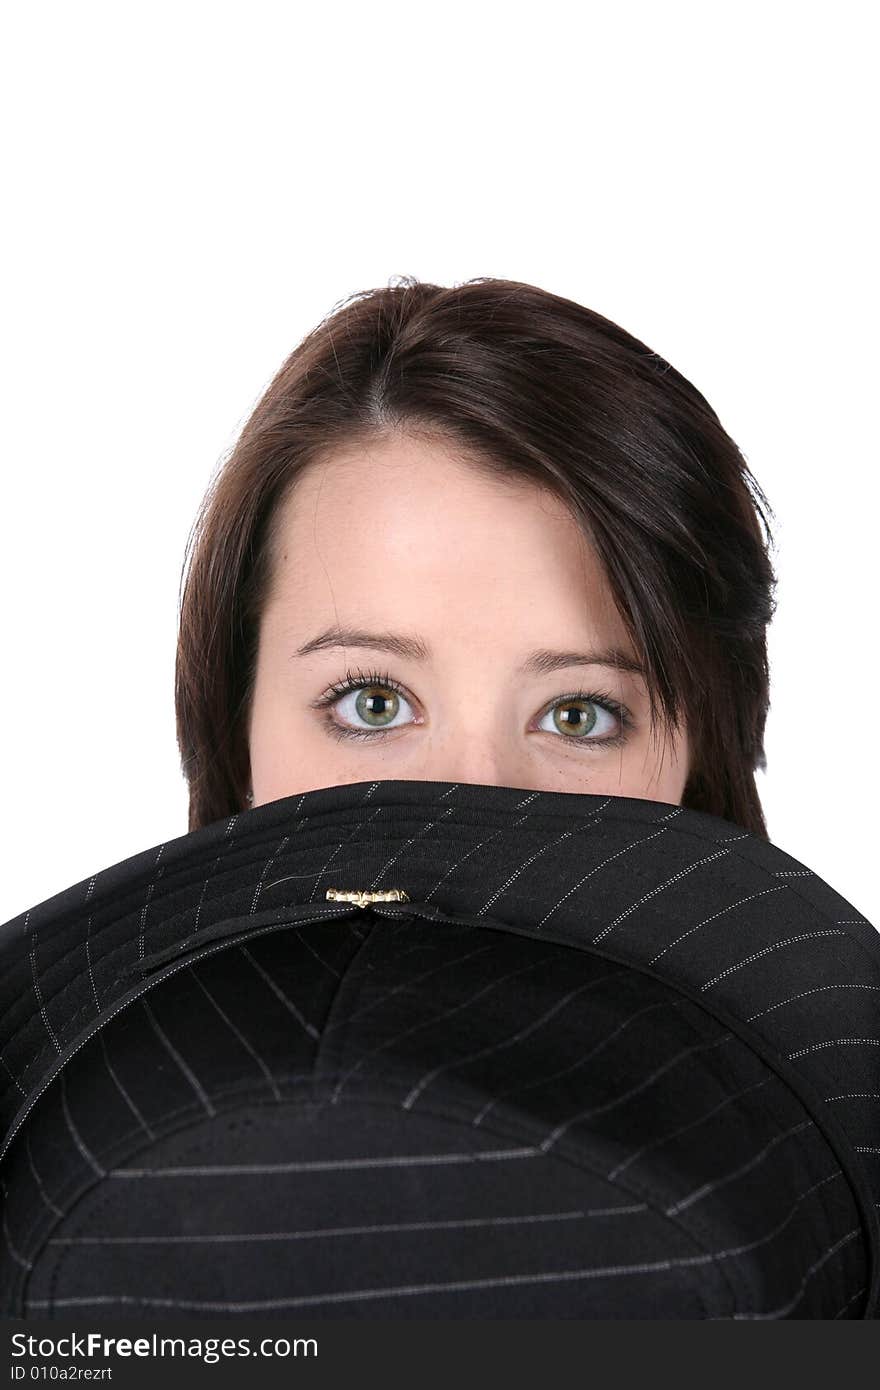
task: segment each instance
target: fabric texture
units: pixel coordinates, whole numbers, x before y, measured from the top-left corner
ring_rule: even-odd
[[[715,816],[646,800],[437,782],[377,781],[324,788],[277,800],[131,856],[0,926],[0,1308],[7,1318],[314,1316],[319,1318],[880,1318],[880,935],[850,903],[784,851]],[[404,890],[409,901],[332,902],[326,890]]]

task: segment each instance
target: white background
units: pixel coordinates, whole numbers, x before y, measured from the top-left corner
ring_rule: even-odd
[[[0,922],[129,855],[187,833],[187,798],[174,731],[173,675],[179,590],[186,543],[203,492],[276,368],[308,330],[347,296],[405,273],[450,286],[481,274],[524,280],[597,309],[666,357],[702,391],[740,447],[776,513],[778,612],[770,631],[772,700],[760,790],[772,841],[813,869],[880,927],[876,858],[877,727],[876,586],[877,371],[876,68],[869,3],[700,3],[357,5],[35,2],[6,8],[2,58],[2,546],[3,644]]]

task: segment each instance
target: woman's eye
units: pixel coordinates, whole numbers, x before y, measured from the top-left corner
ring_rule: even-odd
[[[351,719],[355,717],[364,721],[362,728],[380,730],[391,727],[391,722],[399,710],[401,701],[408,705],[402,694],[387,686],[381,685],[365,685],[349,691],[333,703],[336,711],[342,711],[345,717]]]
[[[564,736],[572,740],[601,741],[615,737],[618,732],[619,720],[611,710],[592,698],[584,697],[569,697],[555,703],[543,718],[552,722],[551,732],[558,731]]]

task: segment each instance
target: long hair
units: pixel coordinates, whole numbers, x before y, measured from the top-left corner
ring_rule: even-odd
[[[260,618],[278,572],[279,514],[304,470],[345,447],[402,434],[442,442],[496,477],[527,479],[561,497],[599,556],[625,626],[644,667],[652,729],[686,724],[692,761],[681,804],[721,816],[766,839],[768,835],[753,773],[766,765],[763,740],[770,693],[765,630],[775,611],[769,504],[740,451],[700,392],[658,354],[598,312],[526,283],[483,276],[449,288],[400,276],[397,284],[354,294],[324,319],[287,357],[259,400],[204,498],[187,545],[175,672],[177,737],[189,795],[190,832],[245,808],[250,766],[247,732],[255,679]]]

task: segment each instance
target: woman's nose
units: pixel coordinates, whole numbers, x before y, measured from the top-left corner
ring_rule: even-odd
[[[418,775],[422,780],[480,784],[490,786],[522,786],[525,768],[512,751],[476,738],[451,738],[445,743],[432,748],[426,756]]]

